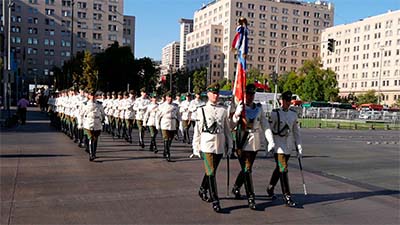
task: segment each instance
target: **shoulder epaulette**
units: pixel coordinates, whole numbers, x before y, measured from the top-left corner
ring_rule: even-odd
[[[278,108],[276,109],[271,110],[274,112],[277,112],[281,109]]]

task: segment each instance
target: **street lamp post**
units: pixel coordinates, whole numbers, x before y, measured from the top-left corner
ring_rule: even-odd
[[[382,103],[381,102],[381,83],[382,69],[383,51],[385,46],[381,45],[383,46],[380,46],[380,70],[378,80],[378,104]]]

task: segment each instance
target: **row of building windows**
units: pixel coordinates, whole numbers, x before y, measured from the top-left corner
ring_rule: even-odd
[[[371,31],[371,26],[374,27],[375,30],[381,29],[382,28],[387,29],[391,29],[393,24],[393,20],[388,20],[384,22],[382,22],[378,22],[373,25],[367,24],[368,25],[364,25],[364,29],[363,32],[366,32]],[[353,29],[353,31],[354,34],[361,33],[361,27],[357,27]],[[352,29],[347,29],[344,31],[344,35],[351,35],[351,31]],[[339,37],[342,35],[342,31],[337,31],[335,36],[338,37]],[[400,25],[400,18],[398,19],[397,20],[397,25]],[[382,25],[382,23],[386,24],[385,25],[384,28]]]
[[[287,15],[289,14],[289,9],[287,8],[282,8],[280,11],[278,7],[276,7],[272,6],[270,11],[273,13],[280,13]],[[247,5],[247,9],[251,10],[255,10],[258,8],[252,3],[248,3]],[[258,9],[261,11],[265,12],[269,10],[268,9],[266,5],[259,5]],[[300,16],[301,14],[300,10],[298,9],[293,9],[292,12],[292,14],[296,16]],[[314,12],[313,14],[314,18],[322,18],[320,12]],[[308,11],[303,11],[302,14],[306,17],[310,17],[311,15],[312,14]],[[239,8],[243,8],[243,3],[241,2],[236,2],[236,7]],[[330,20],[330,14],[324,13],[324,19]]]

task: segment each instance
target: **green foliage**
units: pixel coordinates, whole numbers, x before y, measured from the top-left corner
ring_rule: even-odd
[[[364,94],[358,95],[357,98],[357,104],[374,103],[376,104],[378,101],[378,96],[376,94],[375,90],[369,90]]]
[[[196,70],[193,75],[193,91],[196,93],[202,92],[206,90],[206,84],[207,70],[204,68],[200,70]]]
[[[227,90],[229,91],[233,89],[232,82],[232,80],[225,80],[225,85],[224,83],[221,87],[221,90]]]
[[[81,84],[87,87],[88,89],[97,90],[98,86],[98,71],[95,67],[94,59],[89,51],[85,51],[84,57],[82,63],[82,71],[83,69],[82,75],[79,81],[79,84]]]

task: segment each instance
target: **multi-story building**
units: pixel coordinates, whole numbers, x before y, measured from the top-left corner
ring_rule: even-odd
[[[136,20],[135,16],[124,16],[123,35],[123,46],[129,46],[131,49],[134,56],[135,54],[135,20]]]
[[[60,67],[75,54],[79,51],[87,50],[93,53],[101,52],[116,41],[122,44],[130,45],[134,52],[134,18],[130,17],[123,18],[123,0],[23,0],[15,1],[11,13],[11,33],[10,37],[11,41],[11,51],[15,56],[15,60],[21,75],[24,79],[25,84],[37,82],[44,84],[52,84],[52,71],[53,66]],[[122,31],[128,31],[128,28],[130,33],[126,32],[126,39]],[[7,33],[7,26],[1,29]],[[8,13],[1,18],[3,19],[8,17]],[[124,27],[124,18],[126,23],[127,28]],[[129,25],[126,21],[129,20]]]
[[[400,98],[400,10],[398,10],[371,17],[349,24],[335,26],[327,29],[322,32],[322,39],[327,39],[332,38],[336,40],[336,45],[333,53],[328,52],[326,43],[321,46],[321,55],[323,64],[325,68],[330,68],[336,72],[341,96],[356,95],[364,93],[370,90],[375,90],[380,98],[380,103],[391,105]]]
[[[160,68],[160,74],[163,76],[171,72],[172,71],[177,71],[179,68],[180,70],[179,61],[180,43],[176,41],[173,42],[168,44],[162,49],[162,58]]]
[[[282,48],[289,45],[307,42],[313,42],[317,44],[311,44],[296,48],[290,48],[282,51],[280,56],[279,69],[280,74],[299,68],[305,60],[319,56],[320,33],[322,29],[333,26],[333,4],[322,1],[317,1],[313,3],[309,3],[292,0],[216,0],[204,6],[194,13],[194,31],[187,35],[187,69],[192,70],[203,67],[210,68],[208,82],[214,82],[224,77],[230,79],[234,78],[236,63],[235,53],[232,52],[230,46],[236,32],[237,22],[240,17],[247,17],[249,32],[249,53],[247,59],[248,69],[257,68],[264,74],[271,74],[274,70],[278,54]]]
[[[179,20],[180,26],[180,45],[179,62],[180,68],[185,68],[186,66],[186,38],[187,34],[192,32],[193,30],[193,20],[191,19],[186,19],[182,18]]]

